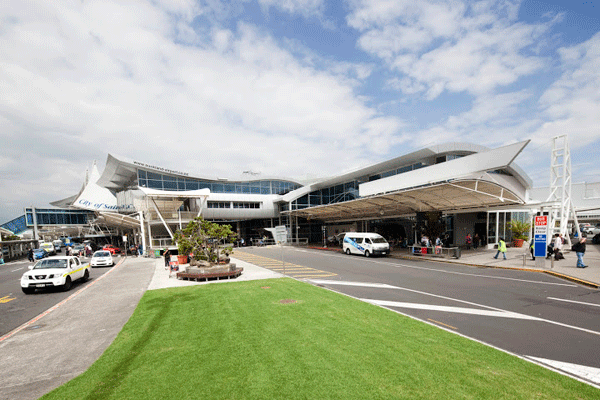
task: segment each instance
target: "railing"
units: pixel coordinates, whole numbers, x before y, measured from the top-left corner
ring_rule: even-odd
[[[410,254],[417,255],[426,255],[442,257],[451,257],[455,258],[460,259],[461,255],[461,249],[458,247],[447,247],[449,248],[438,246],[432,247],[428,247],[417,245],[409,246],[408,247],[410,250]]]

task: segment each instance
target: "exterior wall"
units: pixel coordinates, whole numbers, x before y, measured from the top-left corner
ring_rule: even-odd
[[[206,219],[222,219],[227,220],[252,219],[275,218],[279,216],[278,206],[274,203],[281,197],[277,195],[263,195],[241,194],[217,193],[211,193],[208,197],[207,202],[224,202],[229,203],[230,208],[209,208],[204,204],[201,215]],[[260,209],[233,208],[233,202],[256,202],[260,203]]]
[[[466,243],[466,235],[470,233],[473,237],[474,225],[475,221],[477,217],[477,213],[465,213],[461,214],[455,214],[454,219],[454,244],[457,246],[464,246]]]

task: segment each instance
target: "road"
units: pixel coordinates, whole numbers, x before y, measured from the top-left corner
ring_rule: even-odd
[[[42,291],[38,290],[35,294],[29,295],[25,295],[22,291],[20,285],[20,278],[27,268],[31,263],[28,260],[13,262],[0,266],[0,337],[16,328],[40,314],[69,296],[75,291],[84,286],[92,282],[110,269],[108,268],[92,268],[90,272],[90,278],[87,283],[75,282],[70,291],[64,292],[54,289],[46,290]]]
[[[367,258],[326,251],[270,248],[246,248],[235,252],[232,256],[281,272],[286,265],[286,274],[390,309],[526,358],[573,373],[596,384],[600,384],[600,291],[575,284],[541,273],[512,270],[481,268],[421,260],[417,261],[387,258]]]

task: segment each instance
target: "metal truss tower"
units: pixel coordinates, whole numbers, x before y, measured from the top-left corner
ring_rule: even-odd
[[[567,241],[570,248],[571,242],[568,230],[568,222],[573,217],[579,236],[581,234],[571,196],[572,178],[571,161],[568,137],[565,133],[565,135],[553,137],[553,146],[551,156],[550,187],[550,194],[546,203],[551,203],[549,213],[550,218],[549,225],[549,233],[550,239],[555,233],[562,234]]]

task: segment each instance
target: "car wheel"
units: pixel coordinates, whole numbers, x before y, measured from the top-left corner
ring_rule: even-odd
[[[347,248],[345,252],[347,255],[350,255],[351,253],[349,249]]]
[[[367,250],[366,249],[364,254],[366,258],[367,256],[367,258],[370,257],[370,252]]]
[[[87,269],[85,269],[84,275],[82,279],[83,282],[86,282],[89,278],[89,270]]]
[[[28,294],[33,294],[35,292],[35,288],[28,288],[30,287],[26,288],[22,287],[22,289],[23,293]]]
[[[69,291],[72,285],[72,282],[70,277],[68,275],[65,281],[64,285],[62,285],[62,290],[65,291]]]

